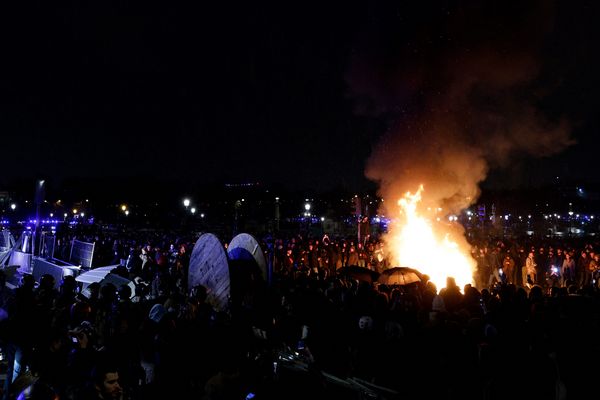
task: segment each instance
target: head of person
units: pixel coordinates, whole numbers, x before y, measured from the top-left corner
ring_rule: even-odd
[[[190,297],[194,300],[201,303],[205,302],[207,298],[208,292],[207,288],[205,286],[201,285],[197,285],[192,288],[192,289]]]
[[[39,289],[42,290],[50,290],[54,289],[55,283],[55,277],[49,274],[43,274],[40,279],[39,285]]]
[[[96,390],[101,395],[103,399],[119,399],[123,391],[120,383],[120,379],[118,369],[115,363],[113,363],[108,360],[102,360],[97,363],[92,372],[93,383]]]
[[[101,284],[100,291],[100,298],[105,300],[105,301],[109,302],[113,301],[117,299],[118,293],[117,289],[115,285],[109,282],[102,285]]]
[[[94,282],[90,284],[89,284],[87,288],[89,291],[89,298],[97,299],[100,295],[100,290],[101,286],[99,282]]]
[[[448,276],[446,279],[446,288],[449,289],[453,289],[457,288],[457,286],[456,281],[454,277]]]
[[[371,331],[373,327],[373,321],[372,317],[368,316],[362,316],[359,318],[358,325],[360,330],[363,331]]]
[[[32,289],[34,289],[35,285],[35,279],[33,275],[29,274],[24,274],[21,279],[21,287],[31,290]]]
[[[81,348],[87,348],[94,344],[96,337],[96,333],[94,327],[89,321],[85,320],[78,325],[74,328],[68,331],[68,333]]]
[[[77,285],[75,278],[73,275],[67,275],[62,278],[59,289],[60,288],[61,293],[74,293],[76,289]]]
[[[119,287],[118,292],[118,296],[120,301],[126,301],[130,299],[132,295],[132,290],[130,286],[126,284],[123,284]]]

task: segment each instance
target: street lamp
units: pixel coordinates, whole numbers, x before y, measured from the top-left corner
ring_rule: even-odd
[[[195,206],[194,208],[193,206],[190,210],[191,213],[194,214],[195,214],[196,210]]]
[[[310,214],[311,204],[308,202],[307,201],[304,205],[305,213],[304,213],[306,225],[307,232],[309,230],[311,221],[311,212]]]
[[[188,208],[190,204],[190,200],[187,198],[186,197],[183,201],[183,203],[184,207]]]
[[[13,202],[10,206],[11,210],[13,210],[13,212],[16,208],[16,204],[14,203]]]

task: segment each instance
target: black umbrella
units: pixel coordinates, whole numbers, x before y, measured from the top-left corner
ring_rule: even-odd
[[[378,272],[371,270],[365,267],[355,266],[348,266],[340,268],[336,271],[338,275],[342,275],[353,278],[359,280],[364,281],[372,283],[378,280],[379,274]]]

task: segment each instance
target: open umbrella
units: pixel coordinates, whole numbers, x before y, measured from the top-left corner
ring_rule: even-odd
[[[379,273],[364,267],[354,266],[348,266],[340,268],[335,272],[339,275],[344,275],[358,280],[365,281],[371,283],[376,282],[379,276]]]
[[[75,278],[77,282],[80,282],[84,284],[88,284],[96,282],[100,282],[103,279],[114,269],[119,265],[113,265],[109,266],[101,267],[89,270],[80,274]]]
[[[135,283],[130,280],[112,272],[119,265],[115,265],[111,266],[101,267],[90,270],[79,275],[74,279],[82,284],[82,293],[84,296],[89,297],[89,292],[87,289],[91,283],[98,282],[102,286],[108,283],[113,284],[117,289],[122,285],[128,285],[132,290],[132,298],[135,294]]]
[[[414,269],[406,267],[393,267],[382,271],[377,281],[384,284],[391,285],[407,285],[413,283],[422,281],[422,274],[418,271]]]

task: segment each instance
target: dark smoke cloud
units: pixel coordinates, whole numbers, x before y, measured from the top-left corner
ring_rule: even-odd
[[[356,100],[358,112],[375,114],[390,118],[390,129],[374,148],[366,169],[367,177],[379,183],[381,195],[388,200],[398,199],[407,191],[415,191],[421,183],[425,185],[424,206],[440,206],[451,212],[456,212],[475,202],[480,194],[479,184],[484,181],[490,168],[506,167],[519,156],[544,157],[558,153],[573,143],[567,121],[555,116],[549,117],[540,111],[539,104],[547,94],[551,83],[540,78],[543,65],[542,51],[547,35],[553,28],[553,8],[550,2],[543,1],[538,4],[531,2],[466,2],[454,7],[436,7],[422,6],[418,9],[371,10],[373,24],[365,29],[362,42],[358,45],[348,79]]]

